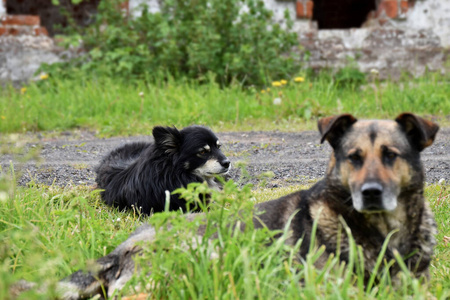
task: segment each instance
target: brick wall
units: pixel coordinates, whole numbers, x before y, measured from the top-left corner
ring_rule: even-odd
[[[384,0],[382,1],[381,1],[375,13],[375,17],[379,18],[383,18],[400,19],[405,17],[410,5],[410,2],[406,0]]]
[[[47,29],[41,25],[40,17],[32,15],[6,15],[1,16],[0,23],[0,36],[5,35],[28,35],[35,36],[44,35],[48,35]]]
[[[296,10],[297,18],[302,19],[302,18],[307,19],[312,19],[313,14],[314,2],[310,0],[297,0],[296,5]]]
[[[51,36],[60,32],[59,29],[65,27],[70,24],[67,15],[71,17],[75,23],[80,26],[86,26],[93,22],[95,17],[100,0],[84,0],[80,3],[76,5],[72,4],[72,0],[59,0],[59,5],[53,5],[52,0],[0,0],[3,4],[3,9],[8,17],[12,19],[14,24],[2,24],[4,29],[0,30],[5,34],[9,34],[20,35],[24,34],[28,35],[33,34],[47,34]],[[35,17],[40,19],[37,25]],[[37,28],[32,26],[39,26]]]

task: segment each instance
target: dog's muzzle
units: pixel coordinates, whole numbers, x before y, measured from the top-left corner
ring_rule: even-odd
[[[381,184],[374,182],[370,182],[368,183],[364,183],[361,188],[362,200],[362,204],[363,210],[370,211],[376,211],[385,210],[383,202],[383,187]]]
[[[378,212],[387,212],[395,210],[397,206],[397,192],[388,186],[387,187],[378,182],[364,182],[361,187],[356,189],[352,190],[352,200],[354,208],[358,211],[361,212],[373,213]]]

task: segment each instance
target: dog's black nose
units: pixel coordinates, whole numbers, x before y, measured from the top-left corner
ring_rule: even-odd
[[[230,162],[227,158],[226,160],[224,160],[220,162],[221,166],[225,168],[229,168],[230,164]]]
[[[370,210],[378,210],[383,209],[382,197],[383,191],[383,187],[381,184],[374,182],[369,182],[371,183],[366,183],[362,185],[361,190],[362,195],[365,209]]]

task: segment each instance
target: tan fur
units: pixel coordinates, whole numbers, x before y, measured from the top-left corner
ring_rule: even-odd
[[[329,206],[322,202],[313,203],[310,207],[310,213],[312,218],[317,221],[318,226],[322,229],[322,233],[325,240],[332,245],[336,246],[339,239],[341,243],[348,244],[348,240],[346,236],[344,236],[342,241],[342,223],[340,219],[338,214],[329,207]]]

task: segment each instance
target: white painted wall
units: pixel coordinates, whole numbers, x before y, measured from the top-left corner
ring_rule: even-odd
[[[442,46],[445,47],[450,47],[450,0],[420,0],[415,2],[415,6],[408,11],[406,18],[403,24],[399,23],[400,27],[404,27],[406,29],[420,30],[425,29],[433,31],[436,35],[440,37]]]
[[[6,9],[5,2],[2,0],[0,0],[0,18],[4,16],[6,13]]]

